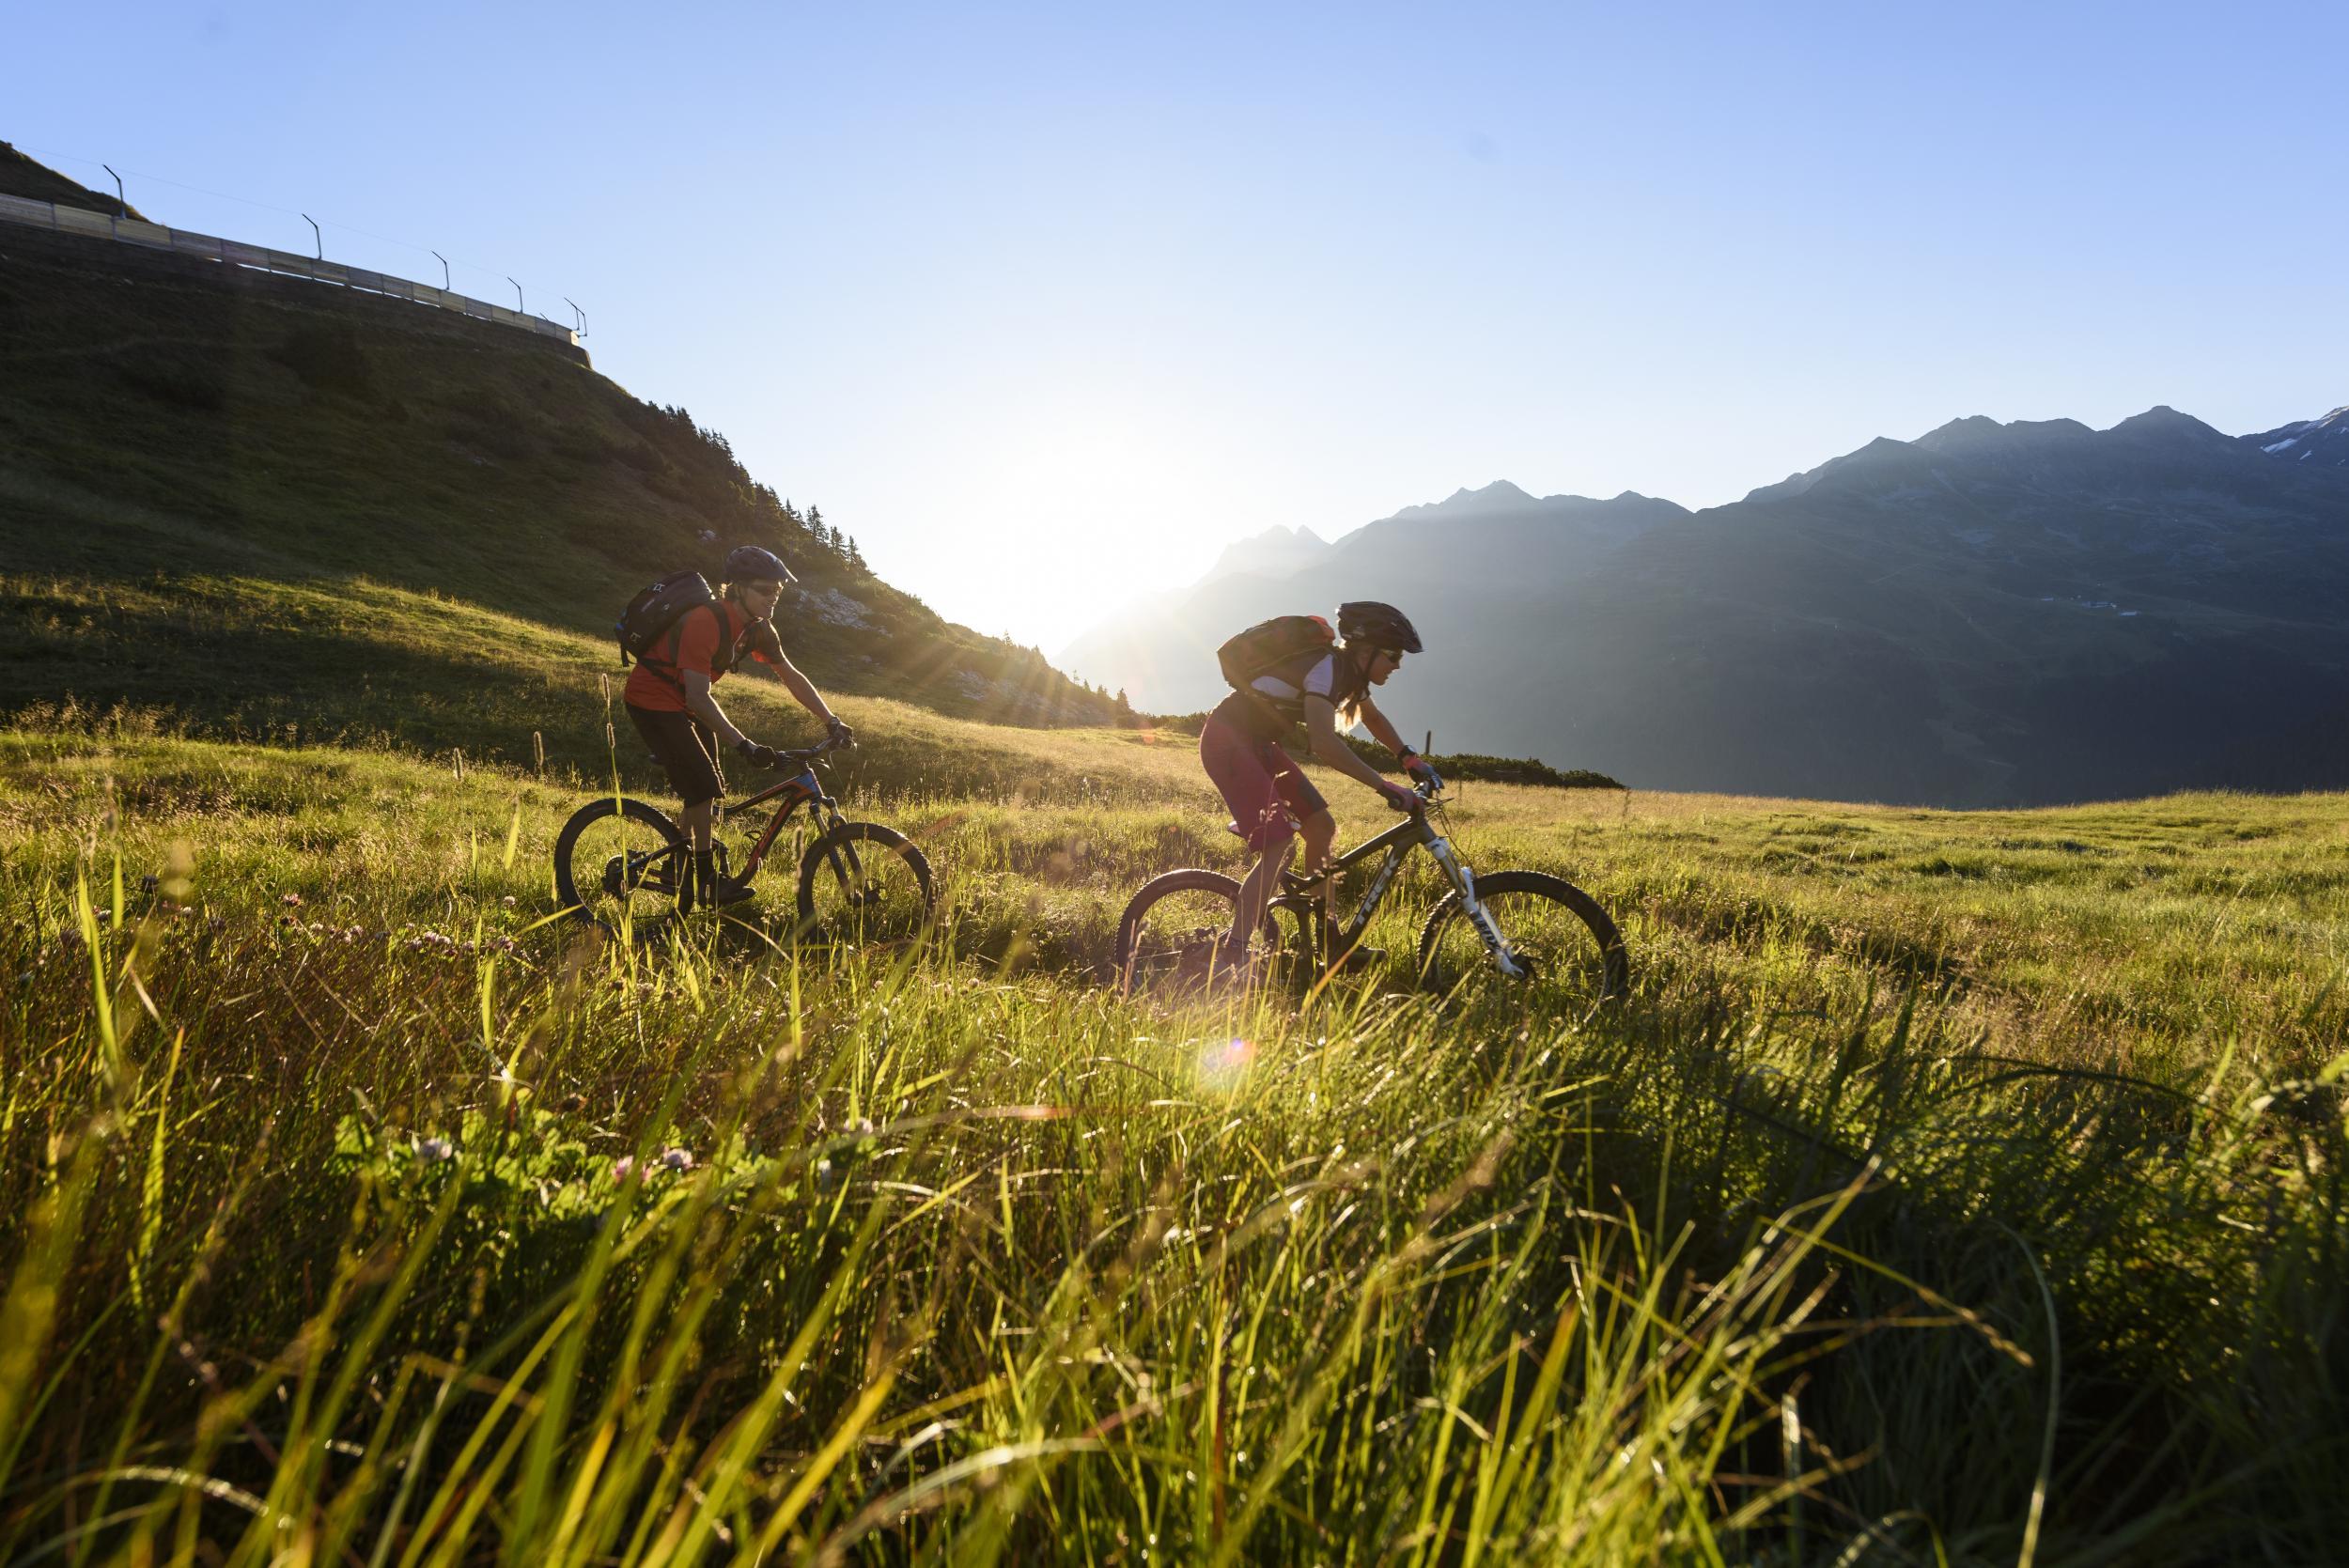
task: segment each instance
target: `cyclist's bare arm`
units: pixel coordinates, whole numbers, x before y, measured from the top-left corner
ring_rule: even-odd
[[[739,748],[748,737],[729,721],[716,703],[711,691],[710,677],[705,673],[688,670],[681,673],[680,679],[684,699],[689,710],[728,746]]]
[[[1358,703],[1359,718],[1377,740],[1392,753],[1399,757],[1408,749],[1392,723],[1368,696]]]
[[[829,726],[836,720],[821,695],[809,678],[778,651],[769,659],[779,678],[795,700],[816,719]]]
[[[1389,788],[1388,781],[1358,756],[1344,741],[1336,729],[1334,706],[1330,699],[1317,693],[1308,693],[1303,707],[1312,749],[1316,759],[1382,794]],[[1364,702],[1363,711],[1372,711]],[[1392,734],[1392,725],[1386,725],[1387,732]]]

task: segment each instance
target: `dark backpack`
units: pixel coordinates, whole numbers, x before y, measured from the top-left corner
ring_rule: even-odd
[[[666,574],[632,598],[613,628],[619,644],[622,666],[641,658],[692,609],[716,603],[716,596],[700,573],[689,570]]]
[[[1335,645],[1336,635],[1325,618],[1310,615],[1285,615],[1270,618],[1236,634],[1218,648],[1218,660],[1224,678],[1236,691],[1248,691],[1253,680],[1283,663],[1305,655],[1327,652]]]

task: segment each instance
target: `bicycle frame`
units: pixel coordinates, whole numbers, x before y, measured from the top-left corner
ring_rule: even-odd
[[[837,811],[837,801],[822,789],[811,763],[795,776],[784,779],[737,802],[726,803],[723,812],[747,811],[773,800],[781,803],[754,842],[739,875],[744,881],[754,876],[787,819],[802,803],[809,806],[819,829],[823,828],[822,813]]]
[[[1458,895],[1464,911],[1503,973],[1514,979],[1525,976],[1509,943],[1475,893],[1474,875],[1422,810],[1395,826],[1334,857],[1323,870],[1308,877],[1283,872],[1279,894],[1270,905],[1297,912],[1326,961],[1357,947],[1412,848],[1425,847]],[[1319,895],[1342,872],[1383,851],[1384,857],[1353,911],[1331,933],[1326,906]]]

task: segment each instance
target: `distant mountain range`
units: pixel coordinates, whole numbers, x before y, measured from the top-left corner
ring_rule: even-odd
[[[1958,419],[1908,442],[1885,439],[1702,513],[1641,495],[1533,497],[1506,481],[1400,511],[1330,542],[1280,529],[1237,546],[1194,587],[1094,629],[1062,652],[1064,668],[1126,689],[1139,706],[1195,710],[1221,696],[1212,648],[1233,630],[1265,615],[1366,597],[1392,599],[1412,613],[1430,647],[1388,690],[1390,710],[1448,749],[1539,755],[1555,765],[1595,768],[1640,786],[1965,805],[2033,804],[2216,785],[2268,789],[2349,786],[2349,410],[2238,439],[2163,406],[2100,431],[2078,423]]]

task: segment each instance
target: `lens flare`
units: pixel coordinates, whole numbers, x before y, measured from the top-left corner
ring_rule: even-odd
[[[1196,1077],[1203,1088],[1221,1093],[1234,1090],[1255,1059],[1256,1048],[1252,1042],[1235,1036],[1227,1039],[1205,1041],[1199,1047]]]

